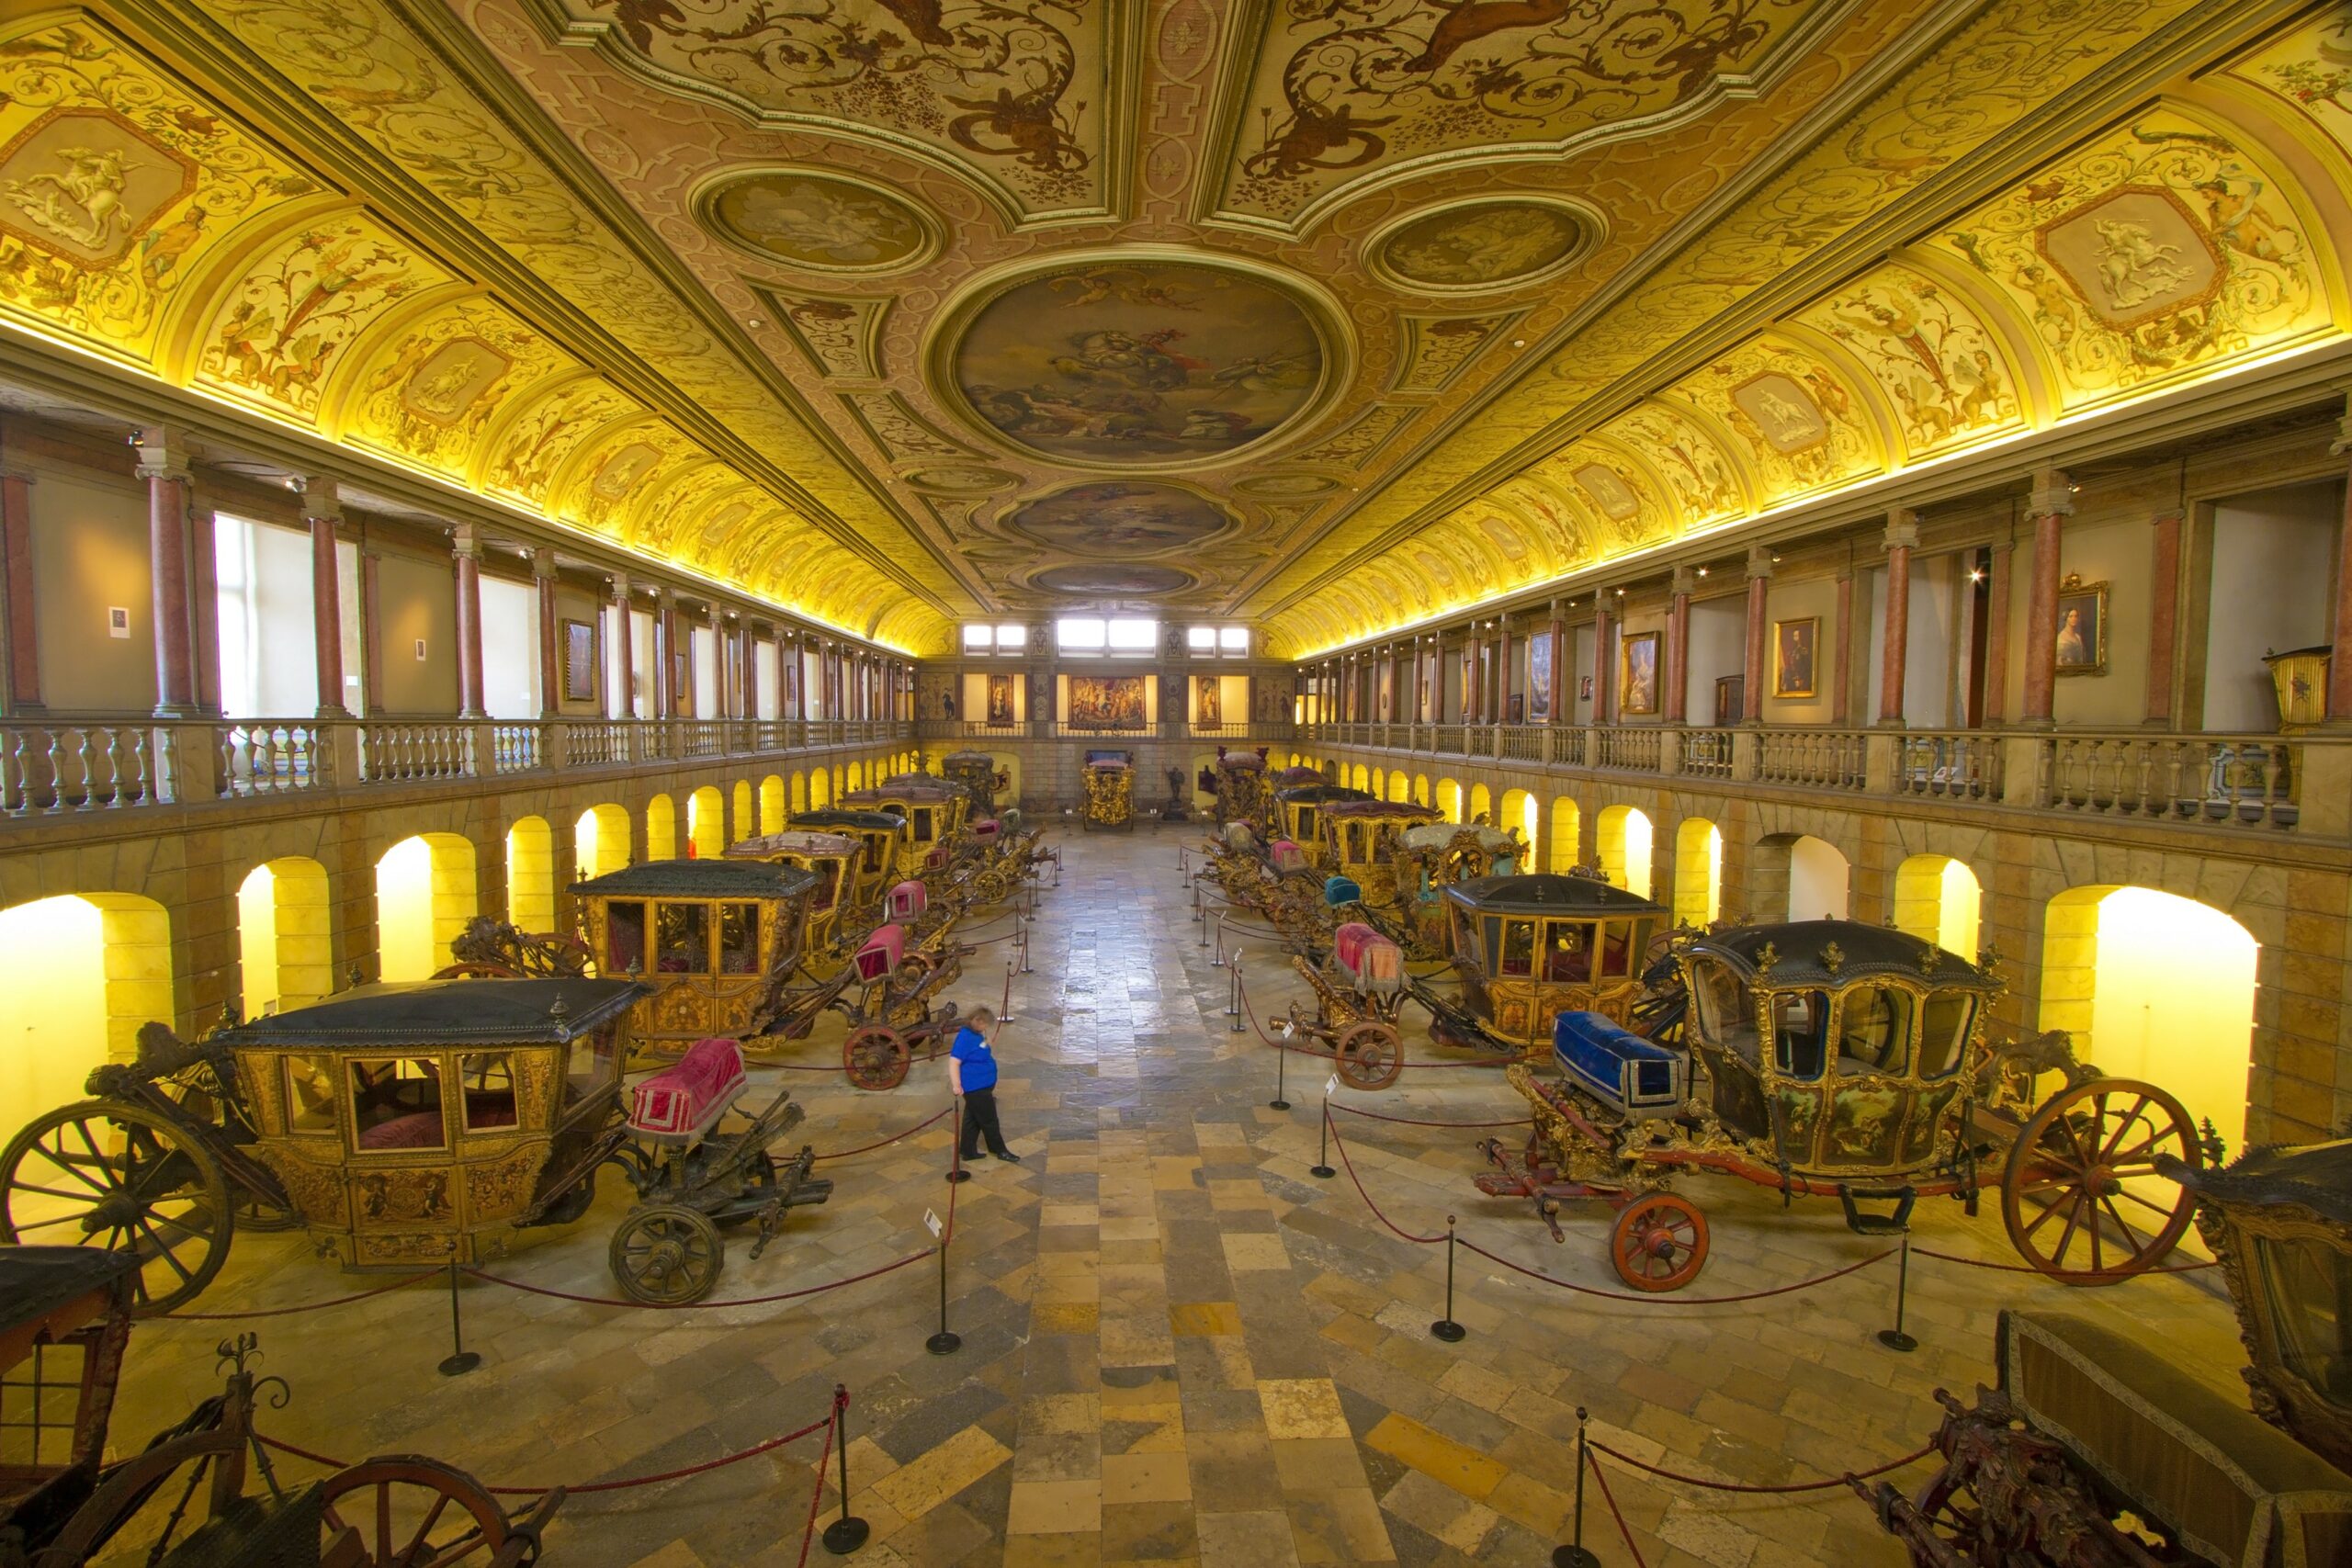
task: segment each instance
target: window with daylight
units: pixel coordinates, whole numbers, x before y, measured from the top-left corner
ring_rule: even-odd
[[[1187,646],[1189,650],[1197,653],[1206,653],[1215,651],[1217,639],[1217,628],[1203,626],[1195,626],[1187,629]]]
[[[1108,645],[1111,652],[1124,654],[1149,653],[1157,648],[1159,624],[1154,619],[1136,617],[1115,617],[1108,621]]]
[[[1187,650],[1197,657],[1246,656],[1250,647],[1250,630],[1245,626],[1196,626],[1187,628]]]
[[[1098,651],[1105,648],[1106,622],[1099,617],[1063,617],[1057,622],[1056,630],[1057,647],[1064,650]]]
[[[963,647],[967,651],[989,651],[994,645],[994,630],[991,626],[967,625],[963,627]]]
[[[1250,647],[1250,632],[1246,626],[1227,626],[1218,629],[1218,646],[1221,652],[1228,654],[1247,654]]]
[[[1015,625],[966,625],[962,631],[962,645],[966,654],[1017,654],[1026,650],[1028,627]]]

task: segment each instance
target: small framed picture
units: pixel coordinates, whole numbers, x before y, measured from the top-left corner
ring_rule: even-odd
[[[414,640],[413,649],[415,660],[421,662],[426,661],[427,656],[427,647],[425,638],[419,637]]]
[[[1593,698],[1594,684],[1592,675],[1587,674],[1579,677],[1579,699],[1589,702]]]
[[[2107,671],[2106,616],[2109,582],[2085,582],[2077,574],[2069,573],[2059,586],[2055,638],[2055,671],[2060,675],[2104,675]]]
[[[1815,616],[1774,623],[1773,696],[1780,698],[1804,698],[1816,695],[1816,657],[1820,618]]]
[[[1658,655],[1661,635],[1655,631],[1623,636],[1621,646],[1621,714],[1627,716],[1649,715],[1658,712]]]
[[[561,622],[563,636],[563,698],[567,701],[593,701],[595,695],[595,641],[594,626],[588,622],[566,619]]]
[[[130,636],[130,610],[123,606],[112,606],[107,609],[107,626],[109,637],[119,639],[128,639]]]

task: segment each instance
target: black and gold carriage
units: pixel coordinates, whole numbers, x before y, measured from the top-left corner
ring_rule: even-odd
[[[255,1437],[257,1339],[248,1333],[221,1343],[225,1389],[146,1444],[109,1457],[108,1430],[138,1303],[136,1261],[125,1253],[73,1246],[0,1246],[0,1563],[8,1568],[77,1568],[88,1562],[143,1562],[158,1568],[514,1568],[537,1559],[542,1531],[566,1498],[559,1487],[510,1515],[473,1476],[436,1461],[406,1454],[369,1459],[307,1483],[281,1484]],[[291,1393],[279,1382],[265,1393],[272,1407],[283,1407]],[[247,1491],[256,1471],[264,1488]]]
[[[727,849],[726,858],[787,865],[808,873],[817,879],[808,898],[799,959],[802,967],[819,978],[828,977],[838,969],[876,922],[878,908],[854,901],[864,845],[853,835],[802,829],[787,829],[741,840]]]
[[[641,977],[650,992],[634,1021],[636,1043],[652,1055],[674,1055],[695,1041],[711,1036],[742,1037],[764,998],[799,963],[819,875],[797,866],[758,859],[724,858],[714,860],[668,860],[634,865],[572,886],[583,942],[604,976]]]
[[[917,868],[909,820],[900,815],[882,811],[825,807],[795,814],[786,827],[851,836],[863,846],[849,900],[858,908],[881,908],[887,890]]]
[[[969,849],[964,831],[969,801],[964,792],[942,779],[929,774],[897,774],[873,787],[842,795],[837,804],[843,809],[878,812],[900,817],[908,823],[908,854],[904,874],[938,873]]]
[[[1214,761],[1204,769],[1199,785],[1214,795],[1214,822],[1220,828],[1238,821],[1262,828],[1272,820],[1268,764],[1263,751],[1233,753],[1219,745]]]
[[[990,753],[972,750],[960,750],[947,754],[942,761],[942,777],[964,794],[967,801],[967,820],[974,823],[997,816],[997,794],[1010,787],[1010,771],[1001,767]]]
[[[1321,860],[1329,875],[1342,880],[1343,885],[1328,890],[1327,895],[1334,904],[1356,902],[1374,909],[1396,911],[1402,908],[1397,858],[1408,831],[1442,819],[1433,807],[1409,803],[1371,799],[1333,803],[1323,809],[1318,830],[1323,840]]]
[[[1889,1482],[1851,1482],[1919,1568],[2006,1568],[2023,1562],[2245,1565],[2293,1568],[2352,1562],[2352,1138],[2303,1147],[2256,1147],[2225,1168],[2160,1161],[2160,1174],[2182,1183],[2197,1204],[2197,1225],[2218,1260],[2239,1320],[2252,1410],[2218,1391],[2168,1347],[2066,1314],[2005,1312],[1995,1345],[1996,1386],[1978,1388],[1973,1406],[1939,1388],[1946,1416],[1933,1440],[1937,1471],[1907,1495]]]
[[[1131,829],[1134,822],[1133,796],[1134,771],[1131,760],[1125,752],[1089,751],[1081,770],[1083,798],[1081,816],[1086,829]]]
[[[1321,871],[1327,864],[1327,848],[1321,831],[1322,813],[1331,807],[1349,803],[1369,803],[1375,799],[1367,792],[1333,784],[1313,784],[1275,789],[1272,797],[1272,837],[1276,845],[1286,841],[1295,845],[1310,869]]]
[[[1539,873],[1532,875],[1492,875],[1442,886],[1453,965],[1461,982],[1464,1006],[1477,1018],[1479,1032],[1521,1048],[1541,1050],[1552,1044],[1555,1020],[1563,1011],[1592,1011],[1623,1024],[1642,990],[1644,968],[1671,924],[1669,912],[1654,901],[1593,878]],[[1440,1014],[1432,1032],[1442,1043],[1471,1044],[1451,1015]]]
[[[2106,1077],[2075,1061],[2063,1033],[1996,1047],[1988,1043],[1988,1009],[2003,987],[1991,971],[1892,928],[1826,919],[1740,928],[1684,940],[1656,970],[1657,987],[1631,1014],[1632,1030],[1599,1011],[1562,1011],[1552,1024],[1554,1077],[1514,1063],[1508,1077],[1532,1107],[1535,1130],[1516,1159],[1491,1139],[1485,1150],[1498,1172],[1477,1179],[1488,1195],[1531,1198],[1557,1240],[1562,1201],[1599,1197],[1618,1209],[1610,1256],[1622,1279],[1639,1290],[1673,1291],[1697,1276],[1708,1251],[1704,1216],[1668,1185],[1683,1170],[1721,1171],[1795,1196],[1837,1196],[1857,1232],[1889,1235],[1904,1228],[1915,1198],[1947,1194],[1973,1204],[1981,1188],[1996,1184],[2011,1244],[2036,1270],[2071,1284],[2111,1284],[2161,1264],[2189,1225],[2191,1194],[2156,1162],[2202,1163],[2207,1149],[2177,1100],[2157,1086]],[[2062,1073],[2064,1087],[2037,1105],[2035,1082],[2042,1073]],[[1630,930],[1620,951],[1630,960],[1640,952]]]

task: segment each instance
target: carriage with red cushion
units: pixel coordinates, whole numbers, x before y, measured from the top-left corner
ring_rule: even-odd
[[[1403,1066],[1399,1015],[1409,990],[1403,949],[1368,924],[1354,920],[1340,925],[1319,963],[1294,953],[1292,963],[1315,991],[1317,1006],[1311,1019],[1294,1005],[1285,1022],[1285,1035],[1307,1037],[1332,1055],[1338,1077],[1356,1089],[1379,1089],[1396,1080]]]

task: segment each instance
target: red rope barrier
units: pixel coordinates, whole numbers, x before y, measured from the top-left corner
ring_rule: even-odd
[[[932,1249],[924,1249],[865,1272],[812,1287],[750,1298],[676,1303],[650,1303],[562,1292],[494,1275],[471,1267],[460,1270],[470,1277],[530,1294],[583,1304],[659,1311],[708,1310],[771,1303],[818,1294],[872,1280],[932,1256]]]
[[[825,1433],[813,1479],[811,1500],[800,1551],[797,1562],[797,1568],[804,1568],[808,1559],[823,1490],[825,1462],[832,1451],[834,1435],[846,1401],[845,1393],[837,1391],[832,1408],[824,1425]]]
[[[307,1303],[232,1313],[196,1313],[175,1312],[157,1314],[166,1320],[205,1322],[241,1321],[298,1314],[371,1299],[424,1280],[442,1277],[443,1270],[436,1269],[402,1278],[387,1284],[362,1292]]]
[[[1438,1128],[1484,1128],[1532,1125],[1532,1117],[1504,1121],[1439,1122],[1385,1115],[1342,1103],[1333,1105],[1332,1109],[1368,1119],[1390,1123]]]
[[[2107,1278],[2100,1272],[2086,1270],[2048,1270],[2030,1264],[2010,1264],[1946,1253],[1915,1246],[1913,1251],[1917,1255],[1965,1266],[2007,1272],[2035,1274],[2063,1280]],[[2134,1272],[2141,1274],[2184,1274],[2219,1267],[2219,1260],[2204,1260],[2179,1265],[2153,1265]]]
[[[1597,1460],[1588,1451],[1584,1461],[1593,1473],[1604,1501],[1637,1568],[1646,1568],[1646,1563],[1640,1551],[1628,1524],[1614,1498]]]
[[[1446,1239],[1443,1235],[1419,1235],[1403,1230],[1391,1221],[1372,1199],[1355,1172],[1345,1144],[1330,1122],[1329,1108],[1327,1104],[1323,1113],[1323,1119],[1351,1179],[1367,1206],[1383,1225],[1405,1241],[1424,1245],[1439,1243]]]
[[[774,1450],[825,1428],[830,1431],[833,1416],[709,1461],[653,1474],[564,1487],[569,1496],[636,1488],[718,1470]],[[273,1450],[336,1470],[352,1468],[350,1462],[255,1433],[256,1439]],[[492,1485],[482,1488],[494,1495],[542,1496],[554,1488],[549,1486]],[[821,1465],[817,1488],[821,1492]]]
[[[954,1113],[953,1104],[924,1121],[892,1136],[875,1143],[842,1151],[821,1153],[815,1156],[818,1162],[843,1159],[890,1145],[922,1132]]]
[[[1932,1442],[1908,1454],[1869,1470],[1818,1482],[1780,1484],[1734,1483],[1683,1474],[1639,1461],[1597,1441],[1589,1441],[1592,1452],[1602,1453],[1629,1467],[1660,1478],[1713,1491],[1745,1495],[1784,1495],[1832,1490],[1845,1487],[1849,1482],[1877,1477],[1913,1463],[1938,1450]]]

